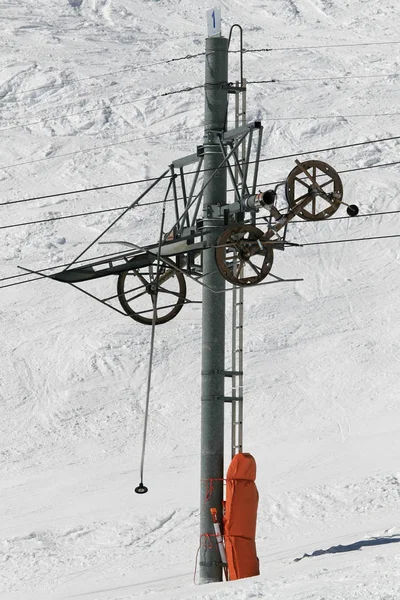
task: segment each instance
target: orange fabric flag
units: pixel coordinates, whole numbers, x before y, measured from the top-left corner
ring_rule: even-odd
[[[258,501],[258,492],[255,484],[256,472],[256,463],[254,457],[248,453],[240,453],[234,456],[227,472],[225,513],[224,520],[224,534],[229,576],[229,580],[234,580],[259,575],[259,563],[256,552],[255,538]]]

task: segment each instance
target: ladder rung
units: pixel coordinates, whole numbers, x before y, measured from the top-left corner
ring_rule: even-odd
[[[224,398],[224,402],[230,403],[238,401],[243,401],[243,397],[225,396]]]

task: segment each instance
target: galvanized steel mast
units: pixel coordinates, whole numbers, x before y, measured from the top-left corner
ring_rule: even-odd
[[[224,458],[224,389],[225,365],[225,280],[220,273],[216,264],[214,247],[219,236],[223,231],[224,223],[222,206],[226,204],[227,183],[226,166],[216,171],[224,159],[219,142],[221,135],[226,129],[228,94],[228,39],[217,35],[206,38],[205,83],[204,184],[203,216],[204,238],[207,247],[203,252],[203,265],[204,283],[202,301],[202,361],[201,414],[201,489],[200,504],[201,508],[200,523],[200,582],[205,583],[222,581],[222,565],[214,534],[214,529],[210,508],[217,508],[219,522],[222,517],[221,513],[223,496]]]

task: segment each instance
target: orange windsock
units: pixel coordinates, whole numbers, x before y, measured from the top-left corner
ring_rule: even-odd
[[[248,453],[238,453],[232,460],[227,473],[225,514],[224,519],[224,534],[228,568],[230,580],[234,580],[259,575],[259,563],[256,552],[255,538],[258,501],[258,492],[255,484],[256,472],[256,465],[254,457]]]

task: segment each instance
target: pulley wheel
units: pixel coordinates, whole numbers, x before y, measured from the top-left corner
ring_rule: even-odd
[[[320,220],[327,219],[335,213],[341,204],[343,196],[343,188],[341,180],[338,174],[331,166],[324,162],[316,160],[310,160],[298,164],[290,173],[286,181],[286,196],[289,206],[294,210],[300,203],[304,203],[297,213],[302,218],[306,220]]]
[[[158,273],[154,264],[144,267],[123,272],[119,275],[117,286],[118,298],[123,309],[130,317],[142,324],[152,325],[154,308],[156,302],[156,325],[166,323],[175,317],[181,310],[186,298],[186,284],[184,275],[179,271],[168,265],[162,265]]]
[[[273,251],[271,243],[262,239],[263,233],[260,229],[250,225],[238,225],[227,229],[219,238],[217,242],[216,255],[216,260],[219,271],[225,279],[234,285],[241,286],[255,285],[260,282],[267,276],[271,269],[273,262]]]

